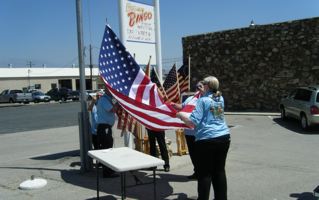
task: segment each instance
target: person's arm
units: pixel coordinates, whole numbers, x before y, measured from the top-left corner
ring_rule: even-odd
[[[88,107],[88,111],[91,112],[93,108],[93,107],[97,100],[96,101],[96,97],[92,97],[92,99]]]
[[[182,104],[172,103],[171,102],[171,106],[177,110],[181,110],[182,108]]]
[[[193,122],[187,117],[186,113],[182,113],[180,112],[176,114],[176,117],[182,120],[186,125],[190,127],[194,127],[195,126]]]

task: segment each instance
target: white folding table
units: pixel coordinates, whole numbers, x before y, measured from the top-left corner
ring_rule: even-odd
[[[121,147],[119,148],[115,148],[96,150],[92,150],[88,152],[88,155],[97,161],[96,165],[97,177],[97,199],[99,199],[99,169],[98,165],[101,163],[106,166],[117,172],[121,174],[121,191],[122,199],[125,199],[126,193],[126,183],[125,172],[142,169],[147,168],[153,168],[153,175],[154,195],[154,199],[156,199],[156,172],[155,168],[158,166],[164,165],[164,161],[160,159],[154,157],[132,149],[127,147]]]

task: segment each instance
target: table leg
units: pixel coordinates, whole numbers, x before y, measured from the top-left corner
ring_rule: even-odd
[[[154,192],[154,200],[156,200],[156,195],[157,197],[156,192],[156,169],[154,166],[153,171],[153,178]]]
[[[125,198],[125,182],[124,184],[125,180],[125,176],[124,178],[125,175],[124,172],[122,172],[120,173],[121,177],[121,199],[124,200]]]
[[[99,163],[97,160],[96,164],[96,168],[97,174],[96,173],[97,179],[97,200],[99,200]]]
[[[124,172],[123,171],[124,175],[124,186],[123,184],[124,190],[124,198],[126,198],[126,173]]]

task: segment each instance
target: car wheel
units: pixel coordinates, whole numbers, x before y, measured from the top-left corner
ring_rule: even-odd
[[[13,99],[11,97],[9,100],[9,103],[14,103]]]
[[[280,112],[281,116],[280,114],[282,120],[286,120],[287,117],[286,116],[285,110],[283,106],[280,108]]]
[[[63,96],[61,99],[62,102],[65,102],[66,100]]]
[[[302,130],[303,129],[304,130],[308,130],[309,127],[308,124],[307,118],[305,114],[301,114],[300,122]]]

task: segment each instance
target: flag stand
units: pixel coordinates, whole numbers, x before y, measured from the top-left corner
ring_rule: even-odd
[[[175,131],[176,135],[177,151],[177,153],[179,156],[186,155],[188,151],[188,150],[185,137],[184,130],[185,129],[178,129]]]

